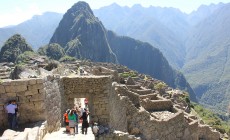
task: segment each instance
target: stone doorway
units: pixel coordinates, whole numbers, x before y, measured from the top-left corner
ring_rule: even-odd
[[[112,85],[111,78],[108,76],[80,76],[76,77],[63,77],[61,82],[63,87],[62,92],[62,111],[63,115],[64,113],[68,108],[72,108],[75,106],[74,102],[75,98],[87,98],[89,103],[90,116],[90,120],[96,122],[97,122],[101,125],[109,125],[110,120],[109,101],[109,93],[111,93]]]

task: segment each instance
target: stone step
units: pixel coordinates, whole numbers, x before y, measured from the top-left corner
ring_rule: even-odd
[[[5,73],[0,73],[0,76],[9,75],[11,73],[9,72],[3,72]]]

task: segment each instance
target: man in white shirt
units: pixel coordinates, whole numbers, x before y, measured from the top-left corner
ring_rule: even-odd
[[[15,110],[17,109],[17,105],[15,104],[15,100],[13,100],[9,102],[11,103],[6,106],[6,110],[8,114],[8,121],[10,129],[14,129],[15,127],[16,117],[16,115],[15,112],[16,114]]]

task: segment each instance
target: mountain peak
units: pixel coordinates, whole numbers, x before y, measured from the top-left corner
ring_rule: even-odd
[[[79,59],[83,58],[101,62],[117,62],[116,57],[114,53],[112,51],[108,43],[106,36],[106,31],[104,27],[100,21],[94,15],[91,9],[87,3],[85,2],[79,2],[75,4],[64,14],[64,15],[62,20],[60,22],[53,36],[50,41],[50,43],[57,43],[67,50],[72,50],[72,52],[71,51],[67,51],[69,56],[70,55],[75,57],[77,56],[81,56]],[[73,51],[78,53],[73,55]]]
[[[73,13],[80,12],[84,12],[82,11],[86,12],[90,12],[88,13],[93,14],[93,12],[90,7],[89,4],[83,1],[80,1],[76,3],[66,12],[68,13],[69,12]]]

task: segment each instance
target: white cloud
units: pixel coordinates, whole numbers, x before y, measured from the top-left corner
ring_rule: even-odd
[[[13,11],[10,13],[2,14],[0,15],[0,19],[4,19],[0,21],[0,27],[2,27],[10,25],[16,25],[26,20],[31,19],[33,15],[40,15],[42,13],[39,8],[34,2],[33,4],[31,4],[27,7],[24,9],[23,9],[19,7],[15,7]]]

